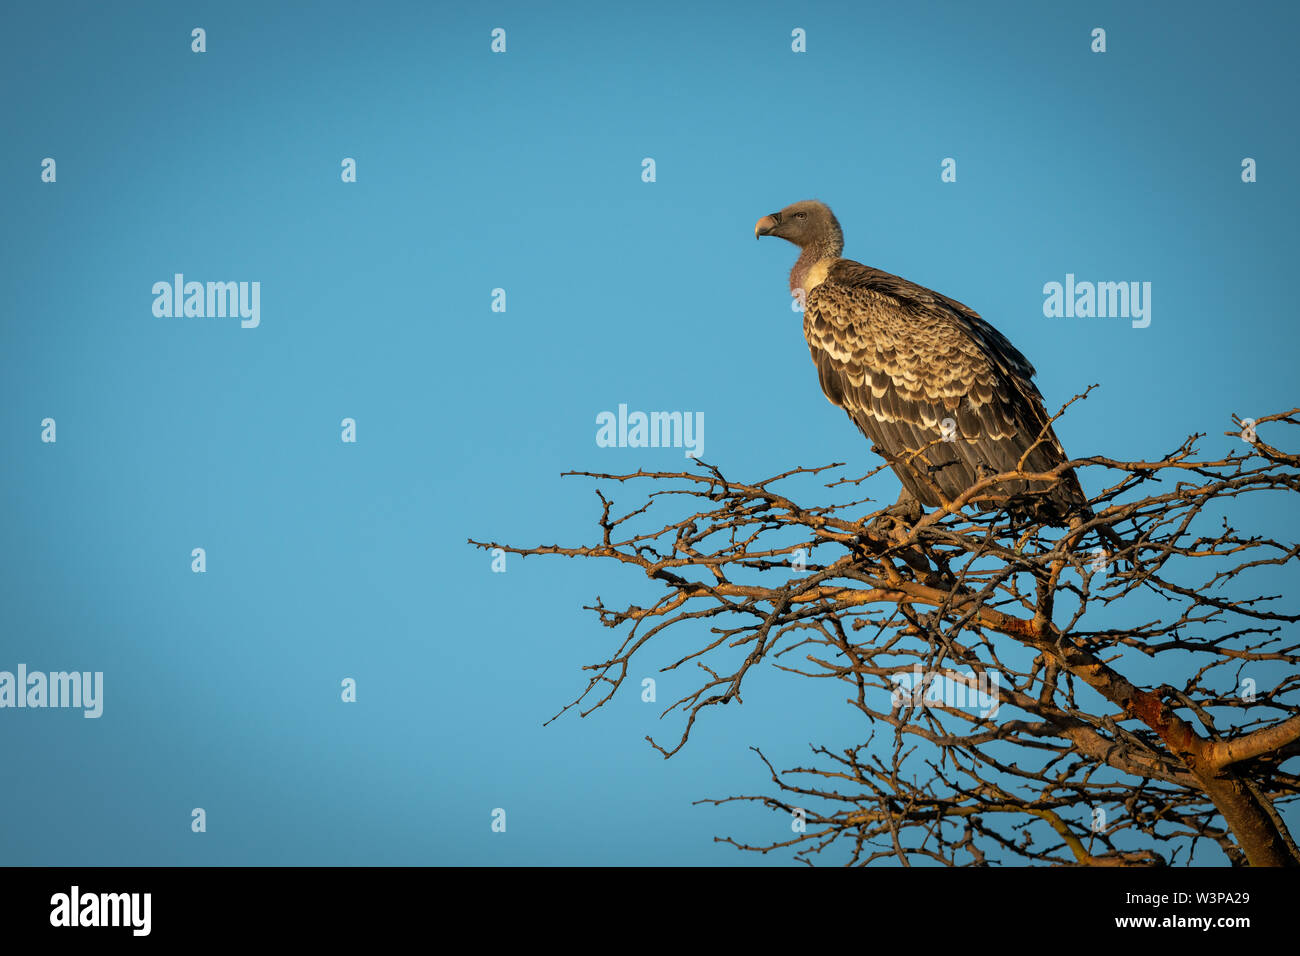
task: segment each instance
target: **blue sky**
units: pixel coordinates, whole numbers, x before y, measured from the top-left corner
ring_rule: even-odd
[[[1100,382],[1057,430],[1073,455],[1149,456],[1203,431],[1206,450],[1227,450],[1230,413],[1261,415],[1295,405],[1292,279],[1296,213],[1294,7],[1161,4],[748,4],[743,12],[692,5],[453,5],[58,3],[12,10],[0,46],[4,96],[0,470],[0,668],[104,670],[105,713],[0,712],[0,745],[10,765],[0,803],[0,861],[21,864],[783,864],[713,843],[714,834],[762,840],[786,823],[759,809],[691,806],[698,798],[769,789],[754,744],[782,767],[806,761],[807,747],[860,733],[837,691],[771,671],[758,676],[743,707],[706,715],[686,750],[666,763],[641,738],[679,732],[631,692],[589,717],[540,724],[577,693],[614,638],[580,606],[645,589],[621,570],[560,560],[513,561],[501,575],[465,539],[577,543],[590,539],[597,511],[591,488],[560,471],[682,467],[682,450],[597,448],[595,415],[618,407],[703,411],[706,458],[747,479],[841,459],[859,473],[876,464],[855,428],[823,398],[785,288],[793,249],[751,238],[756,218],[804,197],[828,201],[846,230],[846,255],[930,286],[979,310],[1032,360],[1049,408]],[[192,279],[260,281],[262,323],[154,317],[150,287],[180,272]],[[1152,322],[1044,318],[1042,286],[1065,278],[1152,282]],[[343,676],[358,680],[357,704],[338,701]],[[190,833],[191,807],[208,811],[208,833]],[[490,832],[492,808],[507,808],[507,834]],[[507,53],[489,52],[492,28],[507,30]],[[57,419],[57,444],[39,441],[44,417]],[[357,183],[340,182],[342,158],[356,158]],[[206,548],[207,573],[190,572],[192,548]],[[1258,161],[1258,182],[1241,182],[1242,158]],[[957,159],[957,182],[939,181],[943,158]],[[206,29],[207,53],[191,53],[192,28]],[[807,53],[790,52],[793,28],[807,30]],[[1107,29],[1107,53],[1089,51],[1096,26]],[[357,443],[339,441],[345,417],[357,421]],[[57,160],[57,182],[40,181],[43,158]],[[491,311],[492,289],[506,289],[507,312]],[[642,182],[642,158],[656,160],[656,182]]]

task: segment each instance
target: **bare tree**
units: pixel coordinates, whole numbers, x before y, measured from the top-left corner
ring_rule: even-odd
[[[1293,605],[1266,585],[1295,572],[1299,546],[1233,527],[1228,512],[1279,513],[1300,489],[1300,458],[1265,441],[1254,429],[1300,424],[1295,410],[1254,420],[1235,420],[1242,450],[1217,458],[1198,457],[1198,434],[1153,461],[1078,458],[1050,474],[993,474],[948,506],[908,524],[887,508],[866,511],[860,488],[876,474],[828,481],[842,465],[795,469],[758,482],[735,481],[710,464],[682,472],[570,473],[645,491],[630,510],[620,511],[598,487],[600,540],[591,545],[522,548],[494,542],[469,542],[518,554],[611,559],[638,570],[655,584],[657,597],[648,607],[592,607],[603,623],[622,632],[621,641],[570,705],[585,716],[618,693],[634,657],[668,628],[706,621],[709,635],[666,670],[696,665],[699,685],[664,710],[683,720],[679,740],[655,747],[668,758],[685,746],[702,710],[740,698],[746,676],[761,663],[842,683],[864,721],[863,742],[840,752],[814,746],[814,764],[777,771],[759,750],[776,790],[701,802],[753,801],[792,816],[791,839],[757,845],[724,838],[739,848],[764,852],[787,846],[804,863],[837,846],[835,858],[862,865],[889,856],[906,865],[925,858],[949,865],[1000,863],[1123,865],[1185,864],[1204,840],[1216,845],[1233,865],[1300,866],[1283,813],[1296,800],[1300,735]],[[1015,517],[981,494],[1007,477],[1051,479],[1067,467],[1102,475],[1107,486],[1067,531]],[[821,488],[827,503],[797,502],[789,487]],[[1154,599],[1163,610],[1156,619],[1137,619]],[[1262,494],[1257,511],[1239,505]]]

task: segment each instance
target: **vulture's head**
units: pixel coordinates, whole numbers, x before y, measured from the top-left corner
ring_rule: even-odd
[[[805,200],[790,205],[778,212],[763,217],[755,224],[755,238],[774,236],[782,238],[802,248],[821,246],[842,245],[842,232],[838,222],[828,206],[818,200]]]

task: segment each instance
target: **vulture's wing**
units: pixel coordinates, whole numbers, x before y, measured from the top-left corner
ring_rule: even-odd
[[[940,505],[939,494],[951,501],[979,478],[1015,469],[1023,453],[1038,440],[1049,420],[1032,379],[1034,367],[1005,337],[966,306],[894,275],[841,258],[828,270],[825,280],[808,292],[804,317],[804,331],[824,391],[831,402],[845,409],[864,434],[883,452],[907,489],[928,506]],[[1049,427],[1044,440],[1028,455],[1025,470],[1046,471],[1067,459]],[[1072,473],[1046,496],[1050,514],[1063,513],[1084,500]],[[993,494],[1011,496],[1043,491],[1045,486],[1017,481],[999,486]]]

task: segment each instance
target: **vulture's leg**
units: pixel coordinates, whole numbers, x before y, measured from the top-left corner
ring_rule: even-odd
[[[872,528],[879,527],[887,530],[895,527],[901,522],[909,527],[919,520],[923,513],[923,508],[919,500],[915,498],[911,492],[904,487],[896,503],[882,510],[872,522]]]
[[[892,539],[907,532],[923,513],[922,504],[904,487],[896,503],[880,510],[867,527],[871,536]]]
[[[900,549],[899,555],[914,569],[921,573],[922,580],[927,586],[951,590],[963,594],[973,594],[972,590],[960,582],[942,558],[929,555],[919,545]],[[895,544],[905,541],[914,526],[925,513],[923,503],[904,487],[897,502],[885,511],[893,516],[894,526],[891,536]]]
[[[921,502],[909,491],[905,487],[901,492],[898,501],[888,510],[895,514],[910,526],[916,523],[924,513]]]
[[[923,513],[922,505],[905,487],[896,503],[880,511],[867,527],[867,536],[883,548],[895,547],[906,540],[911,528]],[[931,566],[922,549],[914,545],[901,548],[896,553],[905,563],[924,578],[928,578],[932,573]]]

